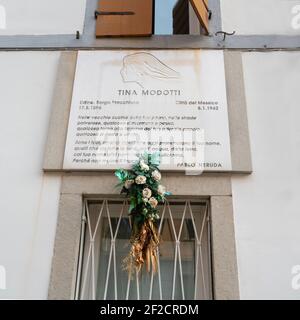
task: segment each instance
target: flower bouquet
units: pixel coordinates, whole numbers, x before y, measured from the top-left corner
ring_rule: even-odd
[[[160,241],[157,229],[157,223],[160,218],[157,206],[165,201],[165,197],[172,193],[167,192],[164,186],[160,184],[161,178],[161,174],[159,170],[160,158],[158,153],[150,154],[146,153],[141,156],[137,162],[133,164],[131,170],[118,169],[115,174],[120,181],[117,186],[122,187],[121,192],[126,194],[129,198],[129,214],[131,218],[132,231],[131,232],[131,247],[129,255],[125,260],[125,267],[130,273],[135,269],[138,273],[146,262],[147,271],[150,272],[151,267],[155,273],[157,269],[157,249]]]

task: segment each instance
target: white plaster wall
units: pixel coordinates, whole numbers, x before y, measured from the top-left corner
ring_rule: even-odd
[[[220,0],[222,17],[223,30],[229,32],[234,31],[238,34],[245,35],[249,34],[266,35],[278,34],[279,35],[300,35],[300,0]]]
[[[4,0],[0,0],[0,35],[34,35],[57,34],[74,34],[75,36],[77,30],[82,33],[83,29],[86,4],[86,0]]]
[[[250,134],[253,163],[253,175],[233,178],[233,196],[234,208],[241,296],[242,299],[300,299],[300,290],[292,289],[292,267],[300,264],[300,159],[300,52],[275,52],[271,53],[243,53],[243,59]]]
[[[253,174],[249,176],[240,176],[233,178],[233,195],[240,287],[241,299],[300,299],[300,291],[292,288],[292,269],[294,265],[300,265],[300,195],[300,124],[300,52],[282,52],[256,53],[243,53],[243,60],[251,144],[253,160]],[[1,110],[0,143],[0,266],[4,266],[7,274],[6,290],[0,289],[0,298],[30,298],[45,299],[47,295],[57,216],[60,186],[60,178],[54,175],[44,177],[41,171],[51,106],[51,101],[59,56],[59,52],[0,52],[0,106]]]
[[[0,52],[0,107],[1,111],[0,140],[0,263],[6,270],[6,290],[0,290],[0,298],[35,298],[42,299],[47,297],[48,284],[49,280],[58,208],[60,185],[60,178],[54,175],[45,177],[42,172],[43,155],[46,141],[52,97],[60,52]]]

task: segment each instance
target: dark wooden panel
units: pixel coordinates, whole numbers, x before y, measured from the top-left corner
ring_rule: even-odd
[[[189,0],[178,0],[176,4],[173,9],[173,34],[189,34]]]

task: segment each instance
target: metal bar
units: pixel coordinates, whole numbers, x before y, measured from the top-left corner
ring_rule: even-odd
[[[149,300],[152,300],[152,296],[153,286],[154,272],[152,268],[150,283],[149,294]]]
[[[106,200],[105,199],[106,207],[106,211],[107,213],[109,226],[110,230],[111,238],[111,242],[109,258],[107,272],[105,285],[104,296],[104,300],[106,300],[108,287],[109,278],[111,266],[112,255],[113,253],[114,242],[112,241],[113,239],[113,231],[112,229],[110,217],[108,205],[108,201]]]
[[[92,234],[90,222],[89,211],[88,207],[87,202],[85,204],[87,220],[88,229],[89,233],[88,234],[90,238],[90,243],[87,258],[86,262],[84,275],[82,289],[81,295],[81,299],[83,299],[84,293],[86,286],[87,277],[89,266],[92,249],[91,241],[92,237]]]
[[[180,241],[180,239],[182,231],[183,225],[185,218],[186,211],[187,207],[187,204],[188,200],[185,204],[184,210],[183,213],[180,227],[177,239]]]
[[[92,299],[95,300],[96,300],[95,283],[95,258],[94,241],[93,239],[91,243],[92,255],[92,260],[91,264],[92,262],[91,268],[92,266]]]
[[[161,279],[160,260],[160,256],[159,249],[157,249],[157,263],[158,271],[157,269],[158,274],[158,278],[159,292],[160,300],[162,300],[162,292]],[[158,229],[158,234],[161,235],[161,232],[165,215],[166,207],[167,206],[166,201],[163,206],[163,210],[161,216],[160,223]],[[149,300],[153,299],[152,298],[153,284],[154,277],[154,273],[152,269],[150,285]]]
[[[97,231],[102,214],[104,206],[105,201],[103,201],[97,220],[94,232],[95,233],[91,234],[91,226],[89,214],[88,212],[88,222],[91,238],[90,242],[91,250],[91,258],[92,280],[92,299],[94,300],[96,299],[95,284],[95,256],[94,241]],[[88,211],[88,206],[87,209]]]
[[[127,288],[126,291],[126,300],[129,300],[129,295],[131,283],[131,271],[129,271],[128,274]]]
[[[106,199],[106,210],[108,218],[109,227],[111,236],[111,240],[114,239],[113,229],[112,228],[110,216],[108,205],[108,201]]]
[[[193,216],[191,205],[189,200],[189,206],[190,214],[194,230],[195,235],[197,242],[199,241],[198,234],[195,222],[194,215]]]
[[[173,229],[174,237],[176,242],[178,241],[178,237],[176,231],[173,219],[171,211],[169,204],[168,205],[168,209],[170,217],[172,228]]]
[[[192,209],[190,201],[188,203],[190,215],[192,222],[193,227],[196,240],[196,247],[195,251],[196,253],[195,264],[194,269],[195,267],[195,277],[194,296],[194,300],[198,299],[197,298],[198,286],[198,272],[199,254],[198,249],[200,245],[200,242],[198,236],[198,232],[196,227],[195,220]]]
[[[84,241],[85,235],[86,221],[85,204],[87,201],[85,198],[82,213],[81,231],[80,236],[80,244],[79,255],[78,264],[76,281],[75,296],[74,295],[75,300],[78,300],[79,298],[80,286],[82,269],[83,257]]]
[[[202,237],[205,224],[206,221],[207,211],[208,206],[206,204],[205,212],[203,218],[201,229],[200,235],[199,238],[200,244],[201,246]]]
[[[158,278],[159,288],[160,300],[163,300],[162,290],[161,275],[160,263],[159,252],[158,253]]]
[[[161,301],[162,299],[162,288],[161,281],[160,264],[159,249],[157,249],[157,269],[158,267],[157,273],[158,279],[159,291],[159,295]],[[149,300],[152,300],[153,286],[154,276],[154,272],[152,269],[150,284],[149,296]]]
[[[104,296],[104,300],[106,300],[107,294],[108,286],[110,271],[111,262],[112,256],[113,244],[111,243],[109,258],[107,270],[106,280],[105,285]]]
[[[90,218],[89,212],[88,205],[86,205],[87,219],[89,233],[90,239],[91,241],[93,238],[91,227]]]
[[[157,269],[158,274],[159,290],[160,298],[162,301],[162,292],[161,283],[160,264],[160,258],[159,249],[157,249],[157,263],[158,271]],[[166,207],[166,203],[164,203],[163,209],[163,213],[162,211],[159,227],[158,230],[158,234],[161,235],[161,231],[165,214]],[[152,270],[150,284],[149,300],[153,299],[152,298],[153,285],[154,277],[154,272],[152,268]]]
[[[196,248],[195,252],[196,251],[195,268],[195,279],[194,296],[194,300],[196,300],[198,295],[197,296],[198,288],[198,272],[199,256],[199,250],[200,244],[198,240],[197,243]]]
[[[140,300],[140,295],[139,280],[138,274],[139,273],[135,272],[136,276],[136,281],[137,295],[137,300]]]
[[[207,234],[208,252],[208,258],[209,276],[209,299],[213,299],[213,294],[214,296],[213,289],[213,284],[212,265],[212,261],[211,242],[211,237],[210,218],[210,212],[209,207],[208,205],[208,209],[207,226]]]
[[[125,201],[123,201],[123,204],[121,209],[120,214],[115,232],[114,236],[113,234],[113,240],[112,238],[111,242],[113,245],[113,255],[114,273],[114,284],[115,296],[115,300],[117,300],[118,295],[117,282],[117,278],[116,259],[116,251],[115,242],[118,232],[120,224],[122,217],[125,204]],[[110,223],[110,227],[111,225],[111,221],[108,204],[108,200],[107,202],[107,211]],[[112,232],[113,231],[111,227],[111,234]]]
[[[182,299],[185,300],[185,298],[184,284],[183,277],[182,267],[181,254],[180,247],[180,243],[179,241],[178,248],[178,259],[179,265],[180,275],[181,285]]]
[[[98,228],[102,215],[104,209],[104,205],[105,201],[104,200],[99,213],[98,216],[95,228],[92,238],[93,242],[94,241]]]
[[[177,239],[176,241],[175,251],[174,260],[173,276],[172,293],[172,300],[174,300],[175,294],[176,278],[177,260],[178,248]]]
[[[116,261],[116,253],[115,240],[112,240],[113,244],[113,255],[114,271],[114,286],[115,296],[115,300],[118,300],[118,295],[117,282],[117,278]]]
[[[83,299],[85,288],[86,286],[87,276],[89,264],[91,253],[91,244],[89,247],[87,259],[84,273],[83,282],[81,290],[81,299]]]
[[[184,221],[185,221],[186,210],[188,206],[188,201],[186,201],[183,214],[182,216],[180,228],[176,244],[178,244],[178,257],[179,267],[180,275],[181,285],[182,299],[185,300],[184,283],[183,279],[182,264],[181,258],[180,241],[181,235]]]
[[[115,11],[117,12],[109,11],[95,11],[95,18],[96,20],[98,16],[118,16],[129,15],[133,15],[136,14],[132,11],[121,11],[119,12]]]
[[[164,206],[163,211],[161,215],[160,224],[158,229],[158,233],[160,236],[161,232],[162,227],[165,214],[167,204],[166,206],[166,203],[164,203]]]
[[[199,247],[200,253],[201,269],[203,285],[204,297],[205,299],[206,297],[206,289],[205,278],[204,273],[203,258],[201,244]]]
[[[168,210],[170,218],[173,231],[175,240],[176,241],[175,250],[174,259],[173,276],[172,293],[172,300],[174,300],[175,294],[176,276],[177,261],[178,247],[178,240],[175,227],[174,224],[171,209],[169,203],[168,204]]]

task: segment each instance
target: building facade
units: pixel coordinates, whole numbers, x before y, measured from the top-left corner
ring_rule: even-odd
[[[240,0],[178,1],[170,4],[168,16],[162,16],[162,10],[167,10],[159,0],[143,2],[128,0],[128,7],[115,7],[107,0],[53,0],[50,7],[43,1],[29,0],[21,4],[15,0],[0,0],[0,103],[2,118],[0,133],[1,148],[0,298],[59,299],[300,299],[299,204],[299,133],[300,33],[300,0]],[[165,76],[171,81],[173,93],[190,90],[194,95],[205,93],[210,100],[226,96],[223,113],[201,114],[205,128],[214,140],[217,135],[222,143],[218,153],[211,152],[212,159],[220,161],[220,169],[201,168],[200,173],[184,170],[163,170],[164,184],[173,194],[167,205],[161,207],[161,236],[160,269],[157,275],[144,273],[129,280],[121,266],[129,236],[126,210],[127,202],[114,187],[116,180],[113,174],[115,166],[81,164],[91,160],[91,156],[67,159],[80,127],[74,103],[95,95],[102,101],[113,101],[110,91],[119,80],[130,93],[120,91],[120,101],[135,101],[133,90],[147,90],[146,71],[141,70],[140,63],[150,66],[147,71],[155,80],[155,95],[164,93],[156,84]],[[172,114],[169,103],[174,97],[163,97],[167,115]],[[190,75],[185,85],[174,81],[186,72]],[[127,106],[123,116],[136,116]],[[140,108],[156,100],[144,98]],[[104,70],[104,59],[111,62],[111,69]],[[185,111],[179,116],[187,116],[189,111]],[[168,19],[168,28],[162,25]]]

